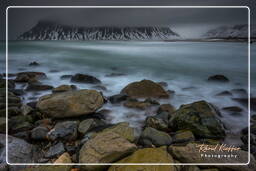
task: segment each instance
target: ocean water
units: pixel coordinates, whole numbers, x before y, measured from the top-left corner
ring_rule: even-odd
[[[9,54],[8,58],[9,66],[9,73],[15,73],[25,71],[38,71],[45,72],[49,78],[42,83],[53,85],[55,87],[64,84],[74,84],[68,80],[60,80],[60,75],[80,73],[92,75],[100,79],[107,90],[102,92],[106,96],[117,94],[128,84],[135,81],[139,81],[143,79],[149,79],[158,82],[163,81],[169,83],[165,90],[174,90],[175,94],[172,98],[165,100],[160,100],[160,103],[169,103],[173,105],[177,108],[181,105],[200,100],[205,100],[215,105],[220,109],[224,107],[233,106],[240,106],[244,110],[241,116],[233,116],[228,113],[222,112],[223,117],[221,119],[225,124],[228,129],[235,133],[239,132],[243,128],[247,126],[248,120],[248,112],[247,108],[234,101],[229,97],[217,97],[216,94],[222,91],[238,88],[242,88],[248,90],[248,47],[246,43],[214,42],[163,42],[99,41],[94,42],[74,41],[13,41],[9,43]],[[136,127],[140,126],[148,115],[152,114],[148,111],[142,111],[131,109],[118,105],[113,105],[108,103],[103,106],[104,109],[110,109],[111,122],[115,123],[125,121]],[[217,74],[222,74],[226,76],[231,80],[229,83],[221,84],[210,83],[206,81],[208,77]],[[24,102],[31,101],[31,97],[36,98],[51,92],[49,91],[39,93],[31,92],[24,95]],[[85,88],[90,89],[95,85],[87,84],[76,84],[80,89]],[[37,67],[31,67],[27,65],[33,61],[37,61],[41,65]],[[112,73],[121,73],[125,75],[114,77],[105,76]],[[251,87],[251,94],[255,97],[256,93],[255,87]],[[252,53],[256,54],[256,46],[252,44]],[[250,74],[255,75],[256,71],[252,69]],[[255,85],[256,79],[252,78],[251,82]],[[24,85],[17,85],[18,88],[25,88]],[[255,68],[255,64],[251,63],[251,68]],[[5,72],[4,68],[1,68],[1,72]],[[2,57],[1,63],[5,61]],[[239,95],[235,95],[232,97],[239,97]],[[3,50],[0,55],[4,55]],[[58,72],[51,72],[53,70]]]

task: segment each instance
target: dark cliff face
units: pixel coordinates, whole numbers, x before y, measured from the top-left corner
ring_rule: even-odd
[[[173,32],[170,28],[166,27],[82,27],[68,26],[57,24],[53,22],[44,21],[40,21],[39,23],[30,30],[24,33],[18,37],[18,40],[169,40],[178,39],[181,37],[177,33]]]

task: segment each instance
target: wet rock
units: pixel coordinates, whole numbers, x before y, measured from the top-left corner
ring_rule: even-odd
[[[190,142],[195,140],[195,138],[192,132],[187,130],[183,130],[176,132],[176,133],[173,138],[173,143],[179,143]]]
[[[93,113],[102,106],[104,101],[102,95],[98,92],[94,90],[78,90],[76,91],[70,91],[61,93],[57,93],[49,95],[44,96],[40,98],[37,104],[37,108],[43,112],[44,113],[51,117],[58,118],[72,117],[84,115]]]
[[[162,147],[160,148],[148,148],[140,149],[135,152],[131,155],[120,160],[116,163],[171,163],[169,164],[175,163],[175,162],[172,157],[166,150],[167,149]],[[150,165],[152,166],[144,165],[113,165],[107,170],[110,171],[158,171],[180,171],[175,167],[177,166],[169,165]]]
[[[183,105],[177,110],[175,112],[171,119],[169,121],[169,126],[175,131],[187,129],[187,130],[191,130],[196,137],[203,138],[223,139],[225,136],[225,132],[224,127],[220,120],[217,118],[218,112],[212,105],[204,101],[197,101],[199,102],[190,103],[192,104]]]
[[[8,115],[9,117],[16,116],[21,114],[21,110],[17,107],[9,107],[8,110]],[[6,115],[6,109],[4,108],[5,109],[0,109],[0,113],[1,117],[5,117]]]
[[[161,105],[160,105],[157,111],[158,114],[164,112],[166,112],[170,114],[174,113],[175,109],[172,105],[168,104],[163,104]]]
[[[45,152],[44,156],[47,158],[54,158],[64,153],[65,151],[65,150],[64,146],[62,142],[60,142],[55,145],[51,146],[48,150],[48,151]]]
[[[73,82],[82,83],[97,84],[102,82],[101,81],[95,77],[89,75],[83,74],[75,74],[75,75],[71,77],[71,81]]]
[[[52,92],[57,93],[58,92],[62,92],[75,90],[78,88],[74,85],[62,85],[60,86],[59,86],[55,88],[52,89]]]
[[[22,140],[30,141],[31,140],[30,137],[30,132],[28,131],[20,131],[22,132],[18,132],[14,134],[11,135],[17,138],[24,139]]]
[[[243,96],[248,96],[247,90],[240,88],[242,89],[232,89],[231,92],[238,95]]]
[[[62,75],[60,78],[61,80],[70,79],[71,79],[72,75]]]
[[[25,104],[21,106],[21,111],[22,115],[26,115],[30,114],[33,110],[33,108]]]
[[[208,81],[213,82],[229,82],[229,80],[226,76],[222,75],[212,75],[214,76],[210,76],[208,79]]]
[[[71,159],[71,155],[70,157],[69,153],[66,152],[62,154],[54,163],[55,164],[70,163],[72,163]]]
[[[33,102],[28,102],[27,105],[34,109],[36,108],[37,101],[31,101]]]
[[[230,107],[225,107],[221,109],[228,112],[242,112],[243,111],[240,107],[234,106],[228,106]]]
[[[122,89],[121,93],[129,96],[135,98],[168,98],[169,96],[169,94],[158,84],[152,81],[148,80],[141,80],[143,81],[135,82],[131,83],[126,86],[126,87]]]
[[[21,139],[13,137],[14,136],[8,136],[8,162],[11,163],[36,163],[36,159],[37,160],[39,155],[36,151],[36,150],[35,146],[32,145]],[[6,135],[4,134],[0,134],[0,144],[1,148],[0,153],[0,161],[5,161],[6,153]]]
[[[33,79],[37,80],[41,79],[45,79],[47,77],[45,73],[41,72],[21,72],[17,74],[17,76],[14,81],[17,82],[29,82],[29,80]]]
[[[125,101],[127,100],[128,96],[123,94],[119,94],[111,96],[107,99],[113,104],[120,103],[120,102]]]
[[[142,133],[139,139],[139,143],[147,147],[157,146],[157,147],[161,146],[170,145],[172,143],[172,139],[167,133],[160,131],[159,131],[155,129],[150,127],[146,127]]]
[[[197,89],[197,87],[191,86],[189,87],[185,87],[181,89],[184,91],[189,91]]]
[[[9,131],[14,133],[16,132],[25,131],[29,130],[33,128],[33,124],[34,120],[32,117],[33,116],[28,115],[24,116],[23,115],[19,115],[17,116],[11,117],[8,122],[11,127],[9,127]]]
[[[78,131],[82,134],[84,134],[91,130],[95,128],[100,127],[105,125],[105,122],[102,121],[98,119],[85,119],[87,120],[82,120],[84,121],[80,122],[78,129]]]
[[[218,96],[232,96],[232,93],[228,91],[223,91],[217,94],[215,95]]]
[[[42,126],[39,126],[31,130],[31,138],[35,140],[46,140],[47,138],[47,134],[49,131],[50,130],[46,127]]]
[[[15,88],[15,82],[14,81],[9,79],[8,82],[8,88],[12,90]],[[5,90],[6,86],[6,79],[4,79],[0,78],[0,88],[4,88]]]
[[[136,133],[134,128],[130,127],[128,122],[121,122],[117,124],[108,128],[105,129],[100,133],[113,132],[117,134],[131,142],[135,142],[136,138],[137,138]]]
[[[5,133],[6,131],[6,118],[4,117],[0,117],[0,133]]]
[[[168,83],[163,81],[161,82],[156,82],[163,87],[167,87],[168,85]]]
[[[30,63],[29,62],[29,66],[39,66],[40,64],[38,62],[34,61]]]
[[[214,167],[222,170],[243,171],[241,170],[250,171],[254,171],[256,168],[256,163],[254,158],[251,154],[251,161],[249,165],[225,165],[225,163],[247,163],[248,161],[248,152],[242,150],[234,151],[232,153],[233,155],[237,155],[237,157],[228,157],[219,157],[221,158],[215,157],[202,157],[200,152],[198,152],[199,149],[201,144],[190,143],[185,146],[175,146],[173,145],[169,146],[168,150],[171,155],[178,160],[183,163],[223,163],[223,165],[215,165]],[[230,155],[230,152],[226,151],[218,151],[220,150],[212,151],[213,150],[206,152],[203,154],[212,155]],[[214,147],[217,145],[208,145],[208,147]]]
[[[26,87],[26,91],[41,91],[50,90],[54,88],[53,86],[41,84],[39,83],[31,83],[33,84],[28,84],[27,89]]]
[[[109,74],[104,75],[107,77],[114,77],[125,76],[127,74],[121,73],[111,73]]]
[[[245,106],[246,107],[248,107],[248,98],[232,98],[232,100],[236,101]],[[256,97],[251,97],[250,100],[251,105],[250,103],[251,110],[252,110],[256,111]]]
[[[97,85],[92,87],[94,89],[100,90],[107,91],[107,88],[105,86],[101,85]]]
[[[130,142],[119,135],[113,132],[105,132],[97,134],[93,139],[91,139],[84,144],[81,149],[79,153],[79,163],[111,163],[116,161],[130,154],[136,150],[136,145],[131,143]],[[86,170],[101,170],[106,168],[106,166],[94,165],[86,165],[88,166],[84,166]]]
[[[129,100],[125,102],[124,105],[126,107],[131,108],[135,108],[139,109],[144,110],[149,107],[153,105],[152,104],[148,102],[144,101],[130,100]]]
[[[67,141],[71,141],[76,139],[77,137],[77,131],[78,125],[77,121],[63,121],[65,122],[60,122],[56,124],[54,128],[48,132],[47,136],[48,138],[49,139],[53,141],[59,139],[63,139]]]
[[[161,131],[168,131],[168,113],[166,112],[161,112],[163,113],[154,116],[150,116],[146,118],[145,126],[147,127],[151,127]],[[163,116],[164,115],[166,116]]]

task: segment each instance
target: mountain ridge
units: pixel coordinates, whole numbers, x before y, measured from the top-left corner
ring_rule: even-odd
[[[169,27],[114,27],[116,26],[110,27],[91,27],[71,26],[59,24],[55,22],[47,21],[39,21],[33,28],[26,32],[20,35],[17,39],[20,40],[168,40],[181,39],[180,35],[171,30]]]

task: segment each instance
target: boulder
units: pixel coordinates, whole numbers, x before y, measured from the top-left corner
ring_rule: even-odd
[[[34,61],[30,63],[29,62],[29,66],[39,66],[40,64],[38,62]]]
[[[50,90],[54,88],[53,86],[41,84],[42,83],[32,83],[28,84],[28,85],[26,89],[26,91],[41,91]]]
[[[113,104],[120,103],[120,102],[125,101],[127,100],[128,96],[123,94],[119,94],[111,96],[107,99]]]
[[[107,91],[107,88],[105,86],[101,85],[96,85],[91,88],[99,90]]]
[[[109,132],[113,132],[117,134],[131,142],[135,142],[136,138],[137,138],[136,135],[135,128],[130,127],[128,122],[121,122],[111,127],[107,128],[102,131],[104,133]]]
[[[199,138],[207,138],[220,139],[224,139],[225,135],[225,132],[224,127],[220,120],[217,118],[218,112],[212,105],[204,101],[197,101],[199,102],[190,103],[192,104],[183,105],[177,110],[176,110],[174,114],[169,121],[169,125],[174,131],[183,130],[188,130],[192,131],[195,136]]]
[[[232,96],[232,93],[228,91],[223,91],[221,92],[216,94],[216,96]]]
[[[59,78],[62,80],[67,79],[71,79],[72,75],[63,75]]]
[[[170,145],[172,143],[172,139],[169,134],[165,133],[166,132],[159,131],[155,129],[150,127],[146,127],[142,133],[139,139],[139,143],[147,147],[151,147],[154,146],[158,147],[161,146]]]
[[[21,111],[22,115],[26,115],[30,114],[33,110],[33,108],[25,104],[23,104],[20,109],[21,109]]]
[[[175,163],[175,162],[172,157],[166,150],[166,148],[162,147],[160,148],[146,148],[140,149],[135,152],[129,156],[122,159],[117,162],[117,164],[120,163],[128,163],[126,164],[133,163],[166,163],[170,164]],[[110,171],[158,171],[180,171],[175,167],[177,166],[169,165],[150,165],[152,166],[144,165],[113,165],[107,170]]]
[[[212,75],[214,76],[210,76],[208,79],[208,81],[213,82],[229,82],[229,80],[226,76],[222,75]]]
[[[248,107],[248,98],[232,98],[232,100],[236,101],[243,105],[243,106]],[[250,104],[251,110],[252,110],[256,111],[256,97],[251,97],[250,100]]]
[[[29,130],[33,128],[33,124],[34,120],[32,116],[28,115],[24,116],[25,115],[19,115],[17,116],[11,117],[8,122],[9,127],[8,128],[11,133],[19,132],[21,131],[25,131]]]
[[[70,157],[69,153],[66,152],[62,154],[54,163],[55,164],[70,163],[72,163],[71,159],[71,155]]]
[[[78,125],[77,121],[63,121],[65,122],[60,122],[56,124],[54,128],[48,132],[47,137],[49,140],[54,141],[58,139],[62,139],[67,141],[71,141],[76,139],[77,137],[77,131]]]
[[[94,138],[93,138],[89,140],[84,144],[80,150],[79,155],[79,163],[112,163],[132,153],[136,150],[136,145],[131,143],[127,140],[120,136],[120,135],[113,132],[105,132],[97,134]],[[85,165],[85,170],[103,170],[107,167],[103,165]]]
[[[228,112],[242,112],[243,110],[243,109],[237,106],[228,106],[230,107],[225,107],[221,109]]]
[[[31,130],[31,138],[35,140],[46,140],[47,138],[47,134],[49,131],[50,130],[46,127],[42,126],[39,126]]]
[[[175,146],[173,145],[169,146],[168,150],[171,155],[176,159],[183,163],[195,163],[193,164],[200,163],[223,163],[223,165],[215,165],[214,167],[219,169],[222,170],[243,171],[252,171],[256,170],[256,162],[253,156],[251,154],[251,161],[249,165],[225,165],[225,163],[247,163],[248,161],[248,152],[246,151],[240,150],[236,151],[232,151],[233,156],[237,154],[237,157],[218,157],[203,157],[206,155],[229,155],[232,153],[229,151],[223,151],[219,150],[221,145],[219,144],[218,143],[217,150],[213,151],[214,150],[210,150],[206,152],[199,152],[201,146],[206,144],[200,144],[190,143],[185,146]],[[207,145],[207,147],[212,148],[216,148],[216,145]]]
[[[95,119],[85,119],[87,120],[82,120],[84,121],[80,122],[78,129],[78,131],[82,134],[84,134],[91,130],[95,128],[100,127],[105,125],[105,122],[101,121],[103,120]]]
[[[121,91],[122,94],[125,94],[131,97],[136,98],[168,98],[169,96],[169,95],[162,87],[162,86],[150,80],[141,80],[143,81],[135,82],[129,84],[124,88]]]
[[[98,92],[94,90],[79,90],[75,91],[71,91],[60,93],[56,93],[49,95],[44,96],[40,98],[37,104],[37,108],[42,111],[42,113],[46,114],[50,117],[59,118],[72,117],[90,114],[93,113],[103,105],[104,101],[102,95]]]
[[[175,109],[176,110],[172,105],[168,104],[161,104],[158,109],[157,112],[157,113],[168,112],[170,114],[174,113]]]
[[[152,104],[148,102],[144,101],[130,100],[129,100],[125,102],[124,105],[125,107],[130,108],[134,108],[142,110],[144,110],[149,107],[153,105]]]
[[[195,138],[192,132],[187,130],[183,130],[176,132],[176,133],[173,138],[173,143],[181,143],[190,142],[195,140]]]
[[[73,82],[82,83],[97,84],[102,82],[101,81],[95,77],[89,75],[83,74],[75,74],[75,75],[71,77],[71,81]]]
[[[47,77],[45,73],[41,72],[22,72],[18,73],[14,81],[17,82],[27,82],[32,79],[39,80],[39,79],[43,79]]]
[[[74,85],[61,85],[57,87],[52,89],[52,92],[57,93],[58,92],[62,92],[75,90],[78,88]]]
[[[65,150],[64,146],[62,142],[60,142],[52,146],[45,152],[44,156],[47,158],[54,158],[64,153],[65,151]]]
[[[151,127],[161,131],[168,131],[168,115],[170,115],[166,112],[163,112],[154,116],[150,116],[146,118],[145,125],[147,127]]]
[[[30,144],[23,140],[12,136],[8,136],[8,162],[11,163],[36,163],[39,155],[37,151],[36,152],[36,147],[31,144]],[[0,161],[4,162],[6,157],[6,135],[4,134],[0,134],[0,148],[1,146],[0,155]]]

